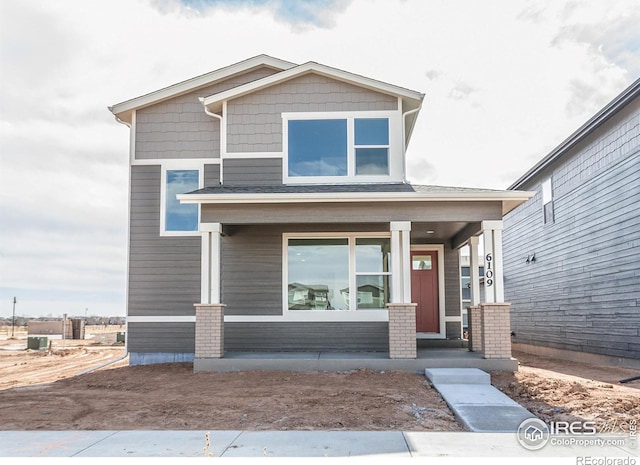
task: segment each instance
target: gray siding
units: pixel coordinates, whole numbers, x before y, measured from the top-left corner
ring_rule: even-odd
[[[397,110],[397,98],[389,95],[383,94],[315,74],[308,74],[229,101],[228,106],[228,119],[227,148],[228,152],[282,152],[282,112],[360,111],[377,110]]]
[[[195,353],[195,323],[128,323],[127,345],[128,351],[134,353]]]
[[[262,185],[267,185],[282,184],[282,174],[283,170],[281,158],[257,158],[253,159],[223,159],[224,167],[224,185],[229,186]]]
[[[321,223],[339,223],[407,221],[423,222],[450,221],[476,222],[486,220],[502,220],[502,207],[500,202],[382,202],[373,204],[366,202],[361,203],[340,202],[334,203],[288,204],[268,204],[204,205],[202,211],[202,222],[220,222],[230,224],[298,223],[312,222]]]
[[[131,166],[131,195],[129,261],[128,304],[128,316],[185,315],[195,315],[193,304],[200,301],[200,237],[159,237],[161,166]]]
[[[388,351],[388,322],[338,322],[294,323],[265,323],[261,324],[243,323],[225,323],[225,350],[232,351]]]
[[[577,147],[551,170],[539,176],[527,189],[537,189],[538,195],[505,217],[504,240],[505,278],[505,299],[512,303],[512,329],[516,334],[514,342],[621,357],[640,358],[640,215],[640,111],[636,102]],[[552,175],[555,217],[554,224],[543,225],[539,182]],[[536,263],[526,264],[527,255],[535,251]]]
[[[221,92],[245,83],[274,74],[275,70],[264,67],[217,83],[213,85],[137,110],[135,130],[136,159],[158,159],[215,158],[219,157],[220,147],[220,135],[219,120],[205,114],[199,98]]]
[[[283,306],[282,301],[282,233],[278,228],[269,227],[263,228],[252,228],[246,227],[237,230],[230,235],[224,236],[221,243],[222,265],[221,279],[222,283],[222,301],[226,304],[225,315],[281,315]]]
[[[204,187],[210,187],[220,185],[220,164],[208,164],[204,166]]]

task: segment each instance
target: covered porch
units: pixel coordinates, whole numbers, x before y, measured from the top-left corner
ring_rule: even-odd
[[[501,219],[506,207],[517,204],[516,193],[463,191],[429,192],[386,192],[382,193],[342,192],[332,195],[315,192],[285,196],[277,190],[291,190],[286,185],[271,193],[256,195],[246,189],[215,188],[181,196],[181,200],[201,204],[201,302],[196,303],[195,370],[228,370],[262,368],[341,370],[358,368],[422,370],[427,367],[484,367],[488,369],[515,369],[517,362],[510,357],[509,305],[504,302],[502,275]],[[308,251],[341,248],[348,276],[336,283],[291,272]],[[419,341],[462,340],[461,285],[458,250],[468,244],[472,257],[470,326],[472,335],[468,349],[427,347]],[[378,263],[375,269],[360,269],[360,246],[376,249]],[[481,235],[484,241],[486,269],[485,280],[481,289],[477,254]],[[321,263],[309,256],[309,269],[342,261],[329,253]]]

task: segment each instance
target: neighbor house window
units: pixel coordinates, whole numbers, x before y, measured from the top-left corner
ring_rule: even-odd
[[[336,237],[334,238],[290,238],[286,239],[287,269],[287,308],[292,311],[305,310],[350,311],[348,310],[383,309],[390,300],[390,238]]]
[[[542,184],[542,194],[543,212],[544,224],[553,223],[554,221],[554,215],[553,194],[551,178],[545,180]]]
[[[284,115],[286,127],[286,176],[292,178],[355,178],[366,176],[390,176],[390,119],[386,117],[370,117],[318,118],[316,114],[303,115],[295,114],[295,116]]]
[[[186,193],[199,189],[199,170],[166,170],[165,180],[164,217],[164,231],[169,233],[174,232],[197,232],[199,224],[199,209],[197,204],[182,204],[176,199],[176,195]]]

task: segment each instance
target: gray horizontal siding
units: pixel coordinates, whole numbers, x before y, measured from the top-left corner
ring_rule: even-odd
[[[459,257],[458,250],[445,245],[444,249],[444,267],[445,289],[445,312],[446,316],[461,316],[460,285],[460,278]],[[456,337],[460,337],[459,327],[458,323],[458,333]]]
[[[132,323],[128,323],[127,346],[129,352],[138,353],[195,353],[195,323]]]
[[[498,220],[502,219],[502,209],[501,202],[377,202],[373,204],[369,202],[356,203],[346,202],[340,203],[277,204],[203,205],[202,214],[203,221],[236,224],[280,223],[303,223],[307,222],[324,223],[334,223],[338,222],[355,223],[402,221],[412,220],[417,222],[456,221],[473,222],[493,219]]]
[[[269,87],[229,101],[228,105],[227,152],[282,152],[282,112],[288,112],[360,111],[377,110],[397,110],[397,97],[383,94],[315,74],[307,74],[280,84]]]
[[[204,187],[211,187],[220,185],[220,164],[208,164],[204,166]]]
[[[264,67],[217,83],[177,97],[137,110],[135,130],[136,159],[155,159],[218,158],[220,151],[220,133],[219,120],[205,114],[199,99],[275,73],[275,70]]]
[[[505,299],[512,303],[512,330],[516,333],[515,342],[621,357],[640,358],[640,197],[640,141],[639,135],[640,113],[620,115],[617,122],[621,127],[607,125],[601,138],[593,138],[576,149],[572,157],[556,168],[552,175],[554,195],[555,224],[542,225],[542,208],[540,194],[505,218],[504,246],[505,268]],[[536,251],[535,264],[525,264],[528,254]]]
[[[232,351],[388,351],[388,322],[334,322],[300,323],[287,322],[289,323],[225,323],[225,350]]]
[[[283,306],[282,301],[282,238],[281,231],[276,228],[252,228],[248,227],[238,229],[230,235],[224,236],[221,243],[222,265],[221,279],[222,283],[222,301],[226,304],[225,315],[281,315]]]
[[[159,237],[161,170],[160,166],[131,166],[131,193],[128,292],[127,315],[133,316],[180,315],[195,315],[193,304],[200,301],[200,237]],[[143,345],[145,341],[134,341]],[[135,338],[130,335],[130,342]]]
[[[255,158],[253,159],[224,159],[223,183],[227,186],[266,185],[273,185],[282,184],[282,158]]]

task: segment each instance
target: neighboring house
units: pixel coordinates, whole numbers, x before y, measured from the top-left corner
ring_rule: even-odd
[[[634,359],[637,367],[640,354],[640,78],[513,184],[510,188],[537,191],[535,197],[505,216],[504,227],[505,297],[512,305],[512,329],[515,334],[513,341],[521,349],[568,358],[625,363]]]
[[[391,358],[414,358],[418,339],[460,338],[462,333],[458,249],[469,243],[477,252],[478,236],[484,232],[486,252],[495,249],[495,284],[490,288],[488,302],[503,303],[500,236],[503,215],[531,197],[527,192],[412,185],[405,181],[405,154],[424,94],[312,62],[299,65],[262,55],[109,107],[118,120],[130,127],[130,178],[127,340],[131,364],[194,360],[196,370],[229,351],[388,351]],[[487,358],[510,358],[510,351],[484,353]],[[503,327],[496,324],[494,330],[503,334]],[[486,336],[492,338],[492,322]]]

